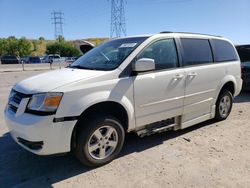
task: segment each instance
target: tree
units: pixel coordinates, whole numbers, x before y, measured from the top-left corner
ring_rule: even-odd
[[[79,50],[78,50],[69,44],[70,43],[65,42],[60,41],[50,44],[48,44],[47,47],[46,53],[49,54],[60,54],[61,56],[70,57],[75,56],[79,56],[80,54]]]
[[[4,39],[0,38],[0,56],[1,56],[7,53],[6,50],[6,39]]]
[[[59,37],[58,35],[57,41],[60,43],[64,43],[65,41],[64,37],[60,35]]]
[[[66,42],[64,38],[60,35],[56,42],[49,41],[51,42],[47,41],[42,37],[40,37],[39,40],[29,40],[24,37],[23,37],[19,39],[13,36],[11,36],[7,38],[0,38],[0,56],[7,54],[9,55],[26,56],[32,55],[33,56],[40,56],[46,54],[44,53],[51,54],[59,54],[62,56],[72,57],[73,56],[77,56],[81,55],[80,51],[76,48],[74,47],[74,43],[72,42]]]
[[[32,46],[33,46],[32,42],[31,42],[25,38],[24,37],[18,40],[18,48],[19,56],[21,56],[21,57],[30,55],[32,51]]]
[[[46,54],[60,54],[60,51],[61,45],[57,42],[51,44],[47,44],[46,50]]]
[[[33,46],[31,42],[25,38],[18,39],[13,36],[12,36],[5,39],[0,39],[0,55],[8,54],[9,55],[25,56],[30,55],[30,54],[32,50],[32,46]]]
[[[6,41],[6,53],[10,55],[15,55],[19,56],[18,45],[19,47],[18,43],[18,39],[17,39],[13,36],[11,36],[7,38]]]
[[[46,50],[46,41],[44,40],[38,39],[40,40],[34,40],[32,41],[33,45],[33,49],[31,55],[34,56],[41,56],[45,54]]]
[[[39,37],[38,41],[39,40],[40,41],[44,41],[46,39],[43,37]]]

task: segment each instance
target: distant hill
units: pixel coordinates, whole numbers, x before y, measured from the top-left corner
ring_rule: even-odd
[[[109,38],[89,38],[85,39],[82,40],[85,40],[94,44],[94,45],[98,45],[104,42],[109,40]]]

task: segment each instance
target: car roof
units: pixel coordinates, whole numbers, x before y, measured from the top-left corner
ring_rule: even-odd
[[[184,32],[174,32],[168,31],[164,31],[156,34],[147,34],[137,35],[125,37],[122,38],[127,38],[144,37],[157,37],[155,38],[165,36],[182,37],[193,38],[197,38],[216,39],[229,40],[225,38],[217,35],[205,34],[200,33]]]

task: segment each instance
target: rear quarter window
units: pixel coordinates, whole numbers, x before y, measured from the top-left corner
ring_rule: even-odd
[[[238,60],[238,57],[235,49],[232,44],[227,41],[216,39],[212,39],[213,49],[215,56],[215,62],[233,61]]]
[[[184,66],[188,66],[195,65],[211,63],[213,62],[213,57],[209,41],[206,39],[195,39],[187,38],[184,38],[180,39],[181,43],[183,56]]]

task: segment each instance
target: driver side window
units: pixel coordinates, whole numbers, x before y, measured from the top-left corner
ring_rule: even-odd
[[[173,68],[178,67],[178,58],[175,44],[174,39],[164,39],[155,42],[151,44],[147,47],[138,55],[137,59],[146,58],[150,58],[155,60],[155,69],[158,70]]]

